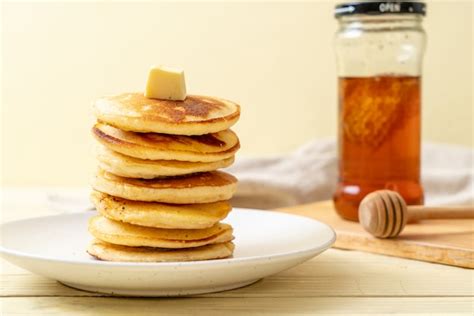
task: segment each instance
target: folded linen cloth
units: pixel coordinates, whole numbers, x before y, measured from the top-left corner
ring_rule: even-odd
[[[233,199],[233,206],[269,209],[331,199],[336,186],[337,176],[337,146],[335,140],[323,139],[310,142],[294,152],[290,154],[259,158],[238,158],[235,164],[226,170],[237,176],[239,180],[237,192]],[[445,144],[425,143],[422,148],[422,180],[425,192],[425,201],[427,205],[474,204],[474,150],[470,148]],[[48,207],[61,212],[79,211],[94,208],[88,198],[90,189],[84,189],[77,190],[50,190],[47,195]]]
[[[336,186],[337,176],[337,145],[335,140],[329,139],[312,141],[290,154],[276,156],[264,158],[238,159],[235,164],[227,170],[237,176],[239,180],[238,189],[233,201],[234,206],[266,209],[289,206],[323,200],[331,199]],[[422,181],[425,192],[425,204],[430,205],[457,204],[474,204],[474,150],[466,147],[442,144],[424,143],[422,149]]]

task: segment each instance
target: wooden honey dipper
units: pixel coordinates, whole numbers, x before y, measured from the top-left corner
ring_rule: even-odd
[[[463,219],[474,218],[474,206],[458,206],[430,207],[418,205],[409,207],[399,193],[388,190],[380,190],[368,194],[361,202],[359,208],[359,220],[364,229],[374,236],[381,238],[389,238],[398,236],[408,222],[426,219]]]

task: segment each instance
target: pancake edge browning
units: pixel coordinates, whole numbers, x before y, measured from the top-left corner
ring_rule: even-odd
[[[97,159],[99,163],[99,167],[104,170],[113,174],[123,177],[134,178],[151,179],[160,177],[177,176],[186,175],[195,173],[213,171],[218,169],[225,168],[233,164],[235,158],[234,156],[222,160],[210,162],[192,162],[172,160],[149,160],[132,157],[114,151],[100,144],[97,150]]]
[[[216,171],[175,178],[151,179],[151,180],[127,178],[116,176],[99,169],[93,181],[92,186],[95,190],[114,196],[130,200],[148,202],[157,202],[173,204],[184,204],[207,203],[229,200],[236,191],[237,183],[237,179],[229,174],[220,171]],[[199,177],[206,176],[212,177],[216,175],[223,175],[218,179],[219,183],[205,182],[199,182]],[[159,181],[162,185],[153,187],[153,183],[157,183]]]
[[[232,256],[235,247],[232,242],[208,245],[189,249],[172,249],[174,250],[156,248],[140,247],[130,247],[111,244],[98,240],[93,240],[88,247],[87,252],[96,259],[105,261],[126,262],[174,262],[197,261],[228,258]]]
[[[230,212],[232,208],[228,201],[224,201],[212,203],[182,205],[178,205],[150,202],[133,201],[120,198],[96,191],[92,191],[91,199],[97,210],[101,215],[112,220],[143,226],[159,228],[178,229],[201,229],[211,227],[226,217]]]
[[[101,122],[92,127],[92,133],[95,139],[101,144],[109,149],[124,155],[140,159],[151,160],[174,160],[192,162],[214,162],[219,161],[233,157],[240,148],[240,142],[237,137],[235,145],[226,150],[218,152],[201,152],[181,150],[170,150],[155,148],[123,140],[106,133],[100,129]],[[235,135],[234,131],[229,130],[229,131]]]
[[[187,230],[183,229],[167,229],[144,227],[116,221],[108,219],[100,215],[90,218],[88,228],[90,233],[97,239],[113,244],[134,247],[148,247],[178,249],[183,248],[192,248],[212,244],[232,241],[234,237],[232,234],[233,230],[230,225],[219,223],[210,228],[206,229]],[[194,240],[190,238],[191,234],[197,234]]]

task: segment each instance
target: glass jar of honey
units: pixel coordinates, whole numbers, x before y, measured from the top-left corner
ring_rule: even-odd
[[[337,5],[335,13],[339,26],[335,39],[337,60],[339,109],[338,130],[339,179],[334,198],[335,207],[339,215],[346,219],[357,221],[359,202],[370,192],[381,189],[389,189],[399,192],[408,204],[423,204],[424,197],[420,179],[421,89],[421,75],[422,61],[425,44],[425,34],[422,27],[422,19],[425,14],[425,3],[390,1],[388,2],[363,2]]]

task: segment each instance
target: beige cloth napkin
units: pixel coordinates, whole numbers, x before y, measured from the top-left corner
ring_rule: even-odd
[[[237,176],[239,180],[237,195],[233,198],[234,206],[268,209],[330,199],[335,189],[337,177],[337,148],[335,140],[315,140],[305,145],[291,154],[265,158],[247,159],[238,159],[235,164],[227,170]],[[431,143],[425,143],[422,148],[422,181],[425,192],[425,203],[429,205],[458,204],[474,204],[474,150],[466,147]]]
[[[335,140],[315,140],[305,145],[291,154],[263,158],[245,159],[238,158],[235,164],[226,170],[239,177],[238,191],[233,199],[233,206],[267,209],[281,207],[330,199],[335,189],[337,177],[337,149]],[[423,145],[422,172],[422,179],[425,191],[426,204],[431,205],[456,204],[474,204],[474,150],[466,147],[440,144],[427,143]],[[80,211],[94,207],[88,199],[90,188],[70,190],[49,190],[47,197],[48,207],[63,212]]]

